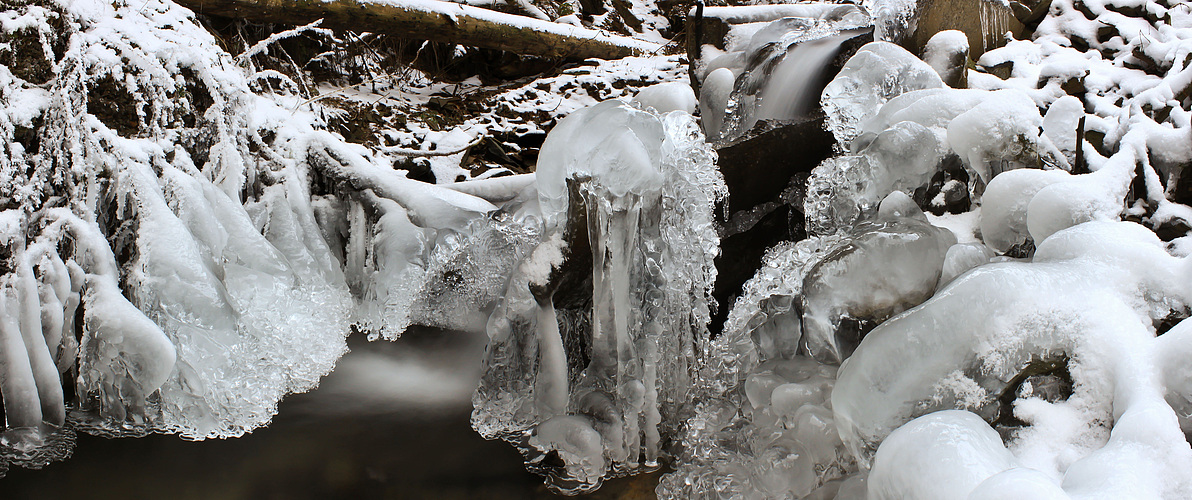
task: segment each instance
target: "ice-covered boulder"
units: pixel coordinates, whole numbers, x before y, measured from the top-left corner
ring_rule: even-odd
[[[984,195],[980,222],[983,239],[990,247],[1001,252],[1029,240],[1037,244],[1058,231],[1090,220],[1117,220],[1124,209],[1124,202],[1129,184],[1123,165],[1119,164],[1089,174],[1071,175],[1062,170],[1021,169],[1005,172],[992,179]],[[1123,162],[1125,158],[1116,158],[1113,162]]]
[[[1044,133],[1055,146],[1065,155],[1069,162],[1076,168],[1075,161],[1077,147],[1078,127],[1085,116],[1084,103],[1074,96],[1064,96],[1052,103],[1048,108],[1045,114],[1041,125]]]
[[[536,174],[536,181],[544,222],[548,231],[559,228],[569,203],[566,184],[569,178],[592,178],[614,197],[620,198],[661,189],[664,178],[660,169],[663,144],[665,137],[661,122],[651,114],[630,107],[616,101],[608,101],[573,113],[555,127],[541,149]]]
[[[894,500],[911,498],[925,500],[948,500],[969,498],[968,494],[988,478],[1011,468],[1016,464],[1016,459],[1003,445],[1000,435],[978,416],[969,412],[953,410],[932,413],[915,419],[900,427],[889,435],[878,448],[868,480],[868,499],[873,500]]]
[[[969,50],[969,41],[963,32],[956,30],[945,30],[935,34],[928,41],[924,49],[923,58],[937,73],[946,85],[953,88],[963,88],[967,86],[966,76]]]
[[[871,137],[865,148],[856,155],[829,158],[814,169],[808,181],[807,195],[804,200],[804,211],[809,231],[818,234],[826,234],[848,228],[856,222],[873,217],[881,201],[893,192],[911,192],[930,183],[934,175],[942,169],[943,157],[936,135],[928,128],[911,121],[903,121]]]
[[[639,103],[643,108],[654,108],[658,113],[662,114],[674,111],[682,111],[691,115],[695,112],[697,104],[694,92],[689,85],[683,82],[667,82],[653,85],[642,89],[632,98],[631,102]]]
[[[983,195],[980,216],[980,228],[984,243],[995,250],[1003,252],[1028,240],[1030,235],[1027,225],[1027,208],[1035,195],[1047,185],[1067,180],[1071,177],[1067,172],[1060,170],[1019,169],[1002,173],[990,181]]]
[[[1003,262],[981,266],[956,279],[927,302],[885,322],[867,336],[841,368],[831,404],[844,441],[859,460],[867,461],[883,438],[910,419],[937,409],[964,408],[985,414],[1009,380],[1033,358],[1061,353],[1071,356],[1068,369],[1075,379],[1075,393],[1062,403],[1020,403],[1015,413],[1033,425],[1017,432],[1014,444],[1029,466],[1063,473],[1064,461],[1055,461],[1066,452],[1084,456],[1084,443],[1106,431],[1106,425],[1124,412],[1155,412],[1170,415],[1171,425],[1164,423],[1133,437],[1122,427],[1123,440],[1148,440],[1180,432],[1169,406],[1153,407],[1162,396],[1150,374],[1157,368],[1137,365],[1154,347],[1153,321],[1192,300],[1186,281],[1187,263],[1166,253],[1154,234],[1139,225],[1121,222],[1088,222],[1059,232],[1041,243],[1032,262]],[[1185,441],[1151,445],[1156,456],[1147,462],[1170,460],[1180,464],[1192,458]],[[911,370],[897,360],[916,359]],[[1120,382],[1107,385],[1104,370]],[[1090,455],[1089,466],[1100,463]]]
[[[957,240],[950,230],[935,227],[920,218],[894,216],[894,218],[859,224],[853,230],[846,244],[828,254],[808,271],[803,287],[802,314],[804,332],[802,343],[813,357],[824,363],[838,363],[848,357],[867,330],[892,315],[919,304],[931,297],[940,278],[946,252]]]
[[[910,91],[932,88],[943,88],[944,84],[939,75],[932,67],[901,47],[892,43],[877,41],[864,46],[852,56],[833,80],[824,88],[821,98],[821,103],[828,118],[828,126],[840,145],[847,145],[860,133],[862,125],[870,119],[884,103],[897,96]]]
[[[706,137],[719,137],[724,121],[724,110],[726,109],[735,84],[736,76],[729,68],[718,68],[707,75],[701,88],[698,105],[701,112],[701,124]]]
[[[996,256],[995,252],[985,244],[979,243],[958,243],[950,247],[945,255],[938,287],[941,288],[949,283],[954,279],[969,270],[988,263]]]
[[[987,183],[998,173],[1016,168],[1040,165],[1038,148],[1042,120],[1035,102],[1026,94],[1017,90],[1000,90],[986,95],[979,104],[954,118],[947,126],[947,139],[950,146],[965,162],[968,167],[974,171]]]

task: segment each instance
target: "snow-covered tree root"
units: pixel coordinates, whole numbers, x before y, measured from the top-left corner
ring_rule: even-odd
[[[346,235],[332,235],[329,240],[342,239],[344,269],[350,285],[361,300],[355,323],[372,335],[394,340],[412,323],[473,332],[482,329],[493,303],[499,298],[513,269],[539,238],[540,228],[517,213],[523,192],[532,187],[532,178],[478,180],[453,188],[410,180],[368,159],[361,148],[350,147],[332,135],[324,132],[311,135],[306,146],[306,163],[320,184],[335,185],[320,205],[320,219],[333,222],[324,225],[345,224]],[[484,196],[507,206],[501,211]]]

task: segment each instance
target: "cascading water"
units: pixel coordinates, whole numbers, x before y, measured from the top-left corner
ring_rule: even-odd
[[[702,92],[712,95],[722,94],[726,96],[722,111],[719,102],[705,101],[702,111],[707,122],[715,124],[716,130],[705,129],[717,143],[728,143],[743,137],[760,121],[788,122],[804,118],[816,106],[820,92],[829,79],[829,64],[843,49],[842,43],[868,32],[867,19],[861,14],[834,21],[798,18],[785,18],[774,21],[756,32],[737,57],[746,62],[741,70],[732,72],[732,83],[723,75],[729,68],[721,68],[711,72],[705,82]]]
[[[789,121],[805,116],[818,102],[819,94],[822,89],[816,87],[817,81],[823,79],[823,70],[829,61],[839,53],[841,43],[854,35],[851,34],[838,34],[799,43],[785,55],[769,75],[765,86],[757,98],[757,109],[752,121],[767,120]],[[751,125],[742,127],[749,129]]]

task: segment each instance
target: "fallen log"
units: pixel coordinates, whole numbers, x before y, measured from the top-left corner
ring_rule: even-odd
[[[323,19],[320,27],[335,30],[381,33],[397,37],[450,43],[550,58],[581,60],[590,58],[615,59],[652,52],[659,48],[658,44],[583,28],[437,0],[174,0],[197,13],[247,19],[252,21],[296,25],[302,25]]]

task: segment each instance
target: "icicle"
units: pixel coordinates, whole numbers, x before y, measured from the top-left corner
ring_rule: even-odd
[[[47,252],[40,262],[38,267],[42,271],[38,286],[38,291],[41,309],[42,333],[51,357],[56,364],[60,364],[63,340],[63,326],[65,322],[65,309],[63,302],[71,293],[71,284],[69,272],[66,266],[55,252]]]
[[[535,385],[535,407],[540,417],[549,418],[566,413],[568,397],[567,363],[559,328],[554,308],[550,296],[538,299],[537,326],[539,349],[539,365]]]
[[[79,325],[75,324],[77,309],[81,302],[82,290],[86,280],[85,272],[74,260],[65,263],[69,274],[70,290],[64,302],[64,309],[62,331],[61,335],[62,345],[57,362],[59,373],[65,373],[73,368],[79,352],[79,342],[75,335]]]
[[[664,430],[677,428],[697,345],[704,342],[717,242],[711,207],[724,193],[723,181],[713,166],[714,155],[691,116],[679,110],[660,117],[614,101],[576,112],[558,124],[542,148],[536,180],[547,236],[512,277],[502,304],[490,317],[488,368],[474,398],[473,424],[482,435],[504,437],[523,447],[529,466],[546,474],[549,487],[575,494],[598,487],[606,475],[628,473],[659,465]],[[549,288],[591,272],[591,316],[589,325],[560,325],[560,318],[572,318],[583,311],[556,312],[559,296],[533,288],[537,303],[527,300],[526,282]],[[561,468],[541,466],[544,455],[553,451],[565,462]],[[560,254],[557,260],[548,257],[548,248]]]
[[[62,425],[65,420],[65,406],[60,377],[47,346],[45,337],[42,330],[41,309],[37,284],[33,271],[26,259],[19,259],[16,287],[20,298],[20,328],[32,372],[33,372],[41,406],[43,420],[54,425]]]
[[[22,336],[19,322],[21,303],[18,293],[10,283],[2,283],[0,287],[0,330],[0,391],[3,395],[3,399],[7,430],[40,426],[43,418],[36,381]]]

